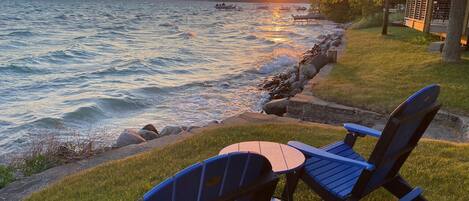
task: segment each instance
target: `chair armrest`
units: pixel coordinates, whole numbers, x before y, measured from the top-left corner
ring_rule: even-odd
[[[289,145],[299,150],[304,154],[308,156],[312,156],[327,160],[333,161],[350,165],[355,166],[361,167],[368,170],[372,170],[374,169],[374,165],[363,161],[360,161],[344,157],[334,154],[331,153],[321,149],[316,148],[306,144],[296,141],[289,141],[288,144]]]
[[[348,132],[355,133],[363,135],[367,135],[378,138],[381,136],[381,131],[376,130],[371,128],[356,124],[350,123],[346,123],[345,122],[344,127]]]
[[[410,192],[405,195],[401,198],[400,197],[399,201],[411,201],[415,199],[416,198],[421,195],[422,191],[422,189],[418,187],[415,188]]]

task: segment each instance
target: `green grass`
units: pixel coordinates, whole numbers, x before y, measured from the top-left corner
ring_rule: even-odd
[[[24,162],[18,166],[18,169],[26,176],[30,176],[34,174],[39,173],[52,167],[56,166],[60,164],[58,160],[55,159],[44,154],[38,154],[24,159]]]
[[[413,92],[431,83],[439,83],[442,87],[440,100],[443,104],[444,109],[461,114],[469,115],[469,52],[465,51],[462,63],[454,64],[442,64],[440,54],[427,52],[428,44],[437,38],[406,28],[390,27],[388,36],[380,36],[381,28],[375,28],[356,30],[347,30],[346,37],[346,48],[345,52],[336,65],[327,79],[314,87],[313,91],[318,97],[350,106],[355,106],[379,112],[388,113]]]
[[[278,124],[274,125],[250,125],[212,129],[181,142],[166,147],[125,159],[113,162],[70,176],[40,192],[34,193],[28,200],[61,200],[137,200],[152,187],[178,171],[194,163],[215,155],[224,147],[233,143],[251,140],[260,140],[280,142],[285,143],[290,140],[299,140],[315,146],[322,146],[343,138],[345,131],[335,127],[316,125],[294,124]],[[446,201],[469,200],[469,156],[469,145],[429,140],[422,140],[420,144],[410,157],[400,172],[407,178],[412,185],[423,187],[425,196],[430,200]],[[308,189],[304,183],[300,183],[295,196],[298,201],[320,200],[313,192]],[[361,138],[355,148],[366,156],[374,146],[376,140],[368,138]],[[368,196],[365,200],[395,200],[387,191],[381,189]]]
[[[0,188],[2,188],[13,181],[14,181],[14,174],[12,168],[1,165],[0,166]]]

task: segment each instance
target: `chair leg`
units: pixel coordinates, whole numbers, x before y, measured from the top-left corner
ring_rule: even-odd
[[[344,140],[345,144],[350,145],[348,146],[352,147],[354,146],[357,139],[357,135],[352,133],[347,133],[347,134]]]
[[[293,201],[293,195],[298,183],[303,170],[304,169],[302,169],[289,173],[286,174],[286,182],[284,190],[282,194],[282,200],[289,201]]]
[[[399,198],[401,198],[405,195],[413,190],[413,188],[400,176],[396,176],[394,179],[382,186],[387,190],[395,196]],[[422,196],[424,195],[421,195],[414,199],[414,201],[428,201]]]

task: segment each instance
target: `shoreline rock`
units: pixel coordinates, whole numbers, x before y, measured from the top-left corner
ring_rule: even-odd
[[[147,141],[142,137],[140,136],[138,131],[134,129],[125,129],[119,136],[116,142],[116,147],[122,147],[127,146],[133,144],[139,144]]]
[[[187,130],[188,130],[188,127],[184,126],[167,126],[163,128],[161,132],[161,135],[165,136],[166,135],[175,135]]]
[[[283,98],[281,99],[276,99],[271,101],[267,103],[263,106],[263,110],[268,114],[274,114],[278,116],[283,116],[287,111],[288,100],[287,98]]]
[[[336,58],[331,57],[336,54],[329,54],[329,51],[334,51],[334,48],[340,46],[342,43],[343,31],[337,31],[333,34],[321,35],[317,37],[320,41],[304,53],[299,63],[291,68],[288,68],[282,72],[267,79],[261,84],[261,88],[269,92],[270,100],[290,98],[301,92],[308,81],[316,76],[323,67],[330,63],[335,62]]]

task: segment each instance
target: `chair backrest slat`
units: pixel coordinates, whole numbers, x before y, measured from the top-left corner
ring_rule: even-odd
[[[173,201],[197,201],[199,192],[200,183],[200,179],[202,175],[203,166],[200,162],[189,167],[178,173],[174,177],[174,196]]]
[[[193,165],[177,173],[174,177],[170,178],[156,186],[144,195],[144,201],[211,201],[225,198],[227,196],[231,197],[234,195],[242,200],[251,200],[255,194],[240,195],[236,195],[238,191],[242,188],[250,187],[260,180],[264,179],[272,175],[272,169],[270,164],[266,158],[260,155],[252,153],[229,153],[231,154],[222,155],[214,157]]]
[[[375,165],[375,169],[371,171],[363,171],[359,179],[352,192],[352,196],[360,197],[374,190],[397,175],[404,162],[413,150],[438,111],[440,106],[437,102],[440,87],[437,85],[431,85],[422,89],[414,94],[393,111],[370,157],[368,162]]]
[[[205,161],[204,175],[202,181],[202,187],[199,194],[199,200],[212,200],[219,197],[223,182],[223,178],[225,175],[226,168],[229,164],[228,157],[213,159],[209,159]]]
[[[247,157],[243,155],[233,155],[230,159],[230,163],[227,169],[227,173],[225,176],[223,183],[223,187],[220,192],[220,194],[225,194],[229,192],[233,191],[239,188],[246,167],[247,161]]]

